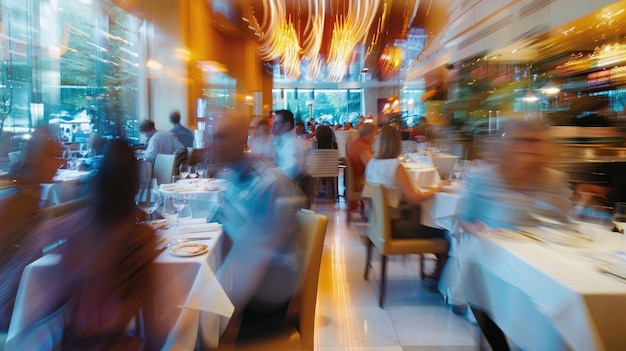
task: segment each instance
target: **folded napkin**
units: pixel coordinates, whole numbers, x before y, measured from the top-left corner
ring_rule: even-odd
[[[196,233],[216,231],[221,230],[221,224],[214,222],[210,223],[194,224],[178,226],[177,230],[179,235],[183,234]]]
[[[178,221],[178,225],[181,226],[191,225],[200,224],[206,224],[206,218],[193,218],[186,217],[182,218],[179,218]]]
[[[177,192],[186,191],[190,191],[197,190],[197,185],[189,184],[161,184],[159,188],[163,191]]]

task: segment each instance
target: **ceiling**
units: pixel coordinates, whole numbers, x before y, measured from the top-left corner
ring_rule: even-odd
[[[361,33],[357,27],[363,27],[361,38],[351,38],[354,43],[350,50],[351,54],[343,54],[349,61],[345,76],[337,75],[333,76],[332,69],[327,67],[316,80],[384,80],[397,79],[397,72],[407,67],[410,62],[417,57],[428,38],[428,32],[411,36],[413,45],[409,48],[408,41],[401,41],[418,28],[424,28],[428,21],[428,16],[446,14],[446,10],[451,0],[264,0],[239,0],[241,11],[238,24],[242,31],[259,42],[262,48],[273,43],[277,45],[284,40],[267,40],[268,34],[272,32],[271,26],[283,28],[291,26],[299,42],[300,51],[296,55],[305,62],[312,62],[306,52],[307,43],[315,39],[322,38],[315,52],[320,54],[327,66],[339,54],[334,53],[332,48],[339,35],[332,33],[338,28],[346,28],[345,33]],[[283,55],[265,59],[269,62],[287,61],[297,53],[283,51]],[[311,26],[316,23],[323,28],[322,34],[312,34]],[[402,46],[405,57],[398,63],[398,53],[394,46]],[[300,80],[304,79],[307,67],[301,64],[304,68]],[[290,50],[294,44],[282,50]],[[295,75],[289,78],[297,80]]]

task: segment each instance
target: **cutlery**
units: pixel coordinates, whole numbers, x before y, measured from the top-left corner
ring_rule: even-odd
[[[177,241],[182,242],[193,241],[197,241],[210,240],[213,238],[209,236],[210,237],[202,237],[186,238],[182,238],[177,240]]]

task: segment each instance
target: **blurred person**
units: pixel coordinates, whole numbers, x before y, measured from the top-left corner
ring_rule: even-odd
[[[262,120],[257,123],[256,127],[253,127],[250,134],[249,144],[248,146],[252,154],[258,155],[264,158],[269,159],[273,158],[273,148],[270,128],[265,120]]]
[[[295,123],[293,113],[288,110],[279,110],[275,112],[275,116],[271,126],[272,133],[275,137],[273,141],[274,145],[274,152],[275,162],[278,169],[290,178],[294,180],[305,171],[306,155],[306,148],[302,141],[296,138],[294,130]]]
[[[296,122],[295,131],[297,136],[300,137],[304,137],[307,135],[305,125],[303,122],[298,122],[297,124]]]
[[[316,149],[337,149],[337,143],[335,142],[334,131],[330,126],[324,125],[317,128],[315,134],[316,140]]]
[[[365,117],[362,115],[360,115],[358,121],[357,126],[356,124],[355,129],[360,129],[365,123]]]
[[[538,122],[522,121],[510,121],[503,126],[502,138],[491,145],[495,151],[493,163],[490,167],[473,172],[466,185],[466,193],[460,201],[457,216],[462,229],[473,236],[491,228],[501,228],[514,229],[519,226],[535,226],[539,224],[537,220],[531,216],[531,212],[536,212],[549,217],[564,219],[571,207],[570,198],[572,193],[565,173],[550,168],[556,154],[555,144],[549,137],[546,126]],[[503,333],[485,312],[474,306],[470,306],[482,331],[493,349],[508,350],[509,346]]]
[[[60,279],[49,282],[46,291],[46,301],[61,302],[62,306],[48,306],[47,310],[57,310],[53,319],[45,318],[26,329],[11,342],[12,350],[29,349],[32,343],[40,345],[41,330],[63,328],[63,336],[56,348],[67,350],[139,350],[143,341],[139,335],[130,336],[127,331],[132,320],[142,312],[145,325],[145,350],[157,350],[165,338],[165,329],[157,326],[153,308],[152,294],[155,290],[153,261],[156,256],[155,232],[152,228],[136,221],[144,215],[135,205],[135,195],[138,189],[138,171],[134,152],[128,144],[118,139],[107,143],[102,163],[93,185],[93,195],[87,207],[45,223],[29,236],[33,245],[42,247],[46,244],[64,241],[50,251],[61,256],[59,270],[62,274]]]
[[[353,129],[352,124],[351,122],[345,122],[344,125],[343,129],[344,131],[348,131]]]
[[[550,138],[547,132],[547,127],[539,122],[519,121],[510,121],[503,126],[503,136],[490,145],[495,151],[491,166],[486,169],[474,172],[467,185],[468,194],[462,198],[459,216],[465,230],[474,234],[489,228],[507,228],[512,229],[519,226],[531,226],[539,224],[529,213],[534,210],[551,216],[564,217],[571,207],[572,191],[568,182],[568,176],[564,173],[550,168],[556,154],[556,145]]]
[[[170,132],[157,130],[153,121],[145,120],[140,123],[139,128],[140,132],[146,136],[147,140],[146,139],[147,147],[142,157],[153,164],[158,154],[174,154],[178,150],[184,147],[182,143],[178,140],[176,136]]]
[[[445,230],[422,225],[420,218],[420,203],[433,197],[435,192],[439,191],[441,186],[448,183],[444,181],[431,187],[431,190],[425,191],[415,189],[412,179],[399,158],[402,149],[400,132],[392,126],[386,126],[381,128],[375,142],[375,151],[373,157],[367,164],[365,170],[365,178],[367,182],[382,184],[387,190],[392,222],[392,234],[394,238],[438,238],[447,239]],[[437,284],[447,258],[447,254],[436,254],[437,262],[434,272],[424,283],[427,289],[433,291],[437,291]]]
[[[176,137],[184,147],[192,148],[194,143],[194,136],[193,131],[187,128],[180,123],[181,116],[179,111],[174,111],[170,114],[169,119],[173,126],[169,131],[171,133],[175,135]]]
[[[377,130],[376,126],[372,123],[365,123],[359,130],[359,138],[349,145],[347,152],[347,156],[349,159],[352,167],[354,178],[350,180],[355,182],[354,187],[356,191],[361,192],[365,183],[365,167],[372,157],[372,147],[376,138]],[[356,201],[351,201],[348,205],[348,210],[351,211],[355,210],[358,206]]]
[[[4,192],[0,200],[0,255],[0,329],[8,328],[22,271],[29,264],[41,256],[41,251],[29,245],[24,245],[27,235],[38,223],[38,216],[41,200],[40,183],[51,183],[57,169],[66,162],[61,158],[62,152],[60,145],[54,141],[53,135],[43,128],[37,128],[32,134],[31,139],[24,145],[22,161],[16,171],[17,186]]]
[[[280,213],[276,211],[275,203],[278,198],[304,198],[293,181],[276,168],[270,168],[250,157],[243,151],[247,135],[245,114],[230,110],[216,113],[212,121],[212,144],[209,146],[226,167],[215,176],[228,182],[227,190],[220,194],[219,210],[215,217],[222,225],[225,233],[232,243],[223,263],[215,273],[236,309],[228,329],[237,331],[237,324],[241,323],[239,332],[244,334],[254,329],[265,330],[281,322],[294,289],[301,267],[299,258],[301,253],[295,240],[296,228],[296,209]],[[277,128],[286,128],[284,119],[285,112],[278,111],[273,126]]]

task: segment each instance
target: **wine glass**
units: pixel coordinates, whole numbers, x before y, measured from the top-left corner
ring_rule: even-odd
[[[179,173],[181,177],[181,179],[186,179],[189,174],[188,165],[184,164],[181,164],[179,167]]]
[[[611,207],[596,205],[587,205],[583,207],[577,206],[573,208],[568,215],[568,219],[573,222],[582,230],[582,234],[593,240],[597,234],[601,234],[603,232],[609,231],[613,228],[612,217],[613,208]]]
[[[196,170],[196,167],[192,165],[188,165],[188,174],[190,178],[194,179],[198,177],[199,175]]]
[[[161,206],[162,200],[158,187],[156,178],[152,178],[150,182],[146,184],[145,189],[141,190],[138,195],[136,199],[136,203],[139,208],[146,213],[146,221],[149,220],[156,209]]]
[[[91,149],[88,144],[84,143],[86,144],[80,144],[80,149],[79,151],[83,158],[84,158],[90,154],[91,150]]]
[[[169,226],[168,235],[169,233],[169,245],[173,244],[173,237],[175,236],[176,230],[177,219],[179,215],[179,212],[175,205],[174,195],[167,195],[163,203],[163,207],[161,213],[162,216],[168,220]]]

